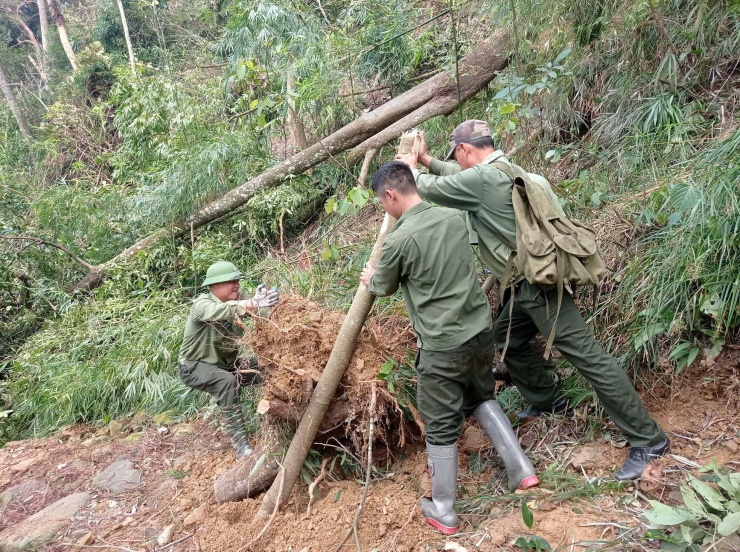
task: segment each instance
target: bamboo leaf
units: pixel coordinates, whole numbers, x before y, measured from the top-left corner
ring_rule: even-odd
[[[526,502],[523,501],[521,505],[521,511],[523,520],[526,526],[531,529],[533,525],[534,520],[533,518],[533,514],[528,506]]]

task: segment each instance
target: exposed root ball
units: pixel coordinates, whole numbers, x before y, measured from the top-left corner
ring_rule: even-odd
[[[299,419],[306,406],[310,388],[318,381],[329,357],[344,318],[343,313],[322,309],[317,304],[301,297],[283,297],[268,319],[257,319],[253,330],[246,333],[245,341],[258,356],[260,363],[267,371],[262,408],[278,416],[280,412],[292,412],[286,418]],[[334,400],[330,405],[325,422],[319,433],[318,440],[323,441],[328,434],[342,433],[348,440],[353,453],[361,454],[366,444],[370,382],[375,381],[381,366],[388,359],[403,360],[415,339],[407,319],[400,316],[389,316],[380,320],[370,317],[363,328]],[[392,394],[388,392],[383,381],[378,381],[380,395],[376,408],[378,424],[376,438],[390,448],[402,447],[408,436],[409,428],[404,419],[404,413]]]

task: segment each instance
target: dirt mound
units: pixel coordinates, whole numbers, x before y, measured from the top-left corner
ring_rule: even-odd
[[[328,360],[345,316],[340,312],[323,309],[316,303],[301,297],[289,296],[283,298],[268,319],[256,319],[255,327],[245,335],[245,342],[258,356],[260,363],[267,371],[262,408],[267,412],[291,419],[298,420],[306,406],[314,385],[319,379]],[[326,434],[338,429],[349,439],[353,452],[361,454],[366,444],[366,434],[369,420],[370,384],[376,383],[378,395],[376,410],[376,439],[395,450],[403,447],[410,435],[419,431],[407,423],[405,414],[395,398],[388,390],[386,382],[377,378],[384,363],[390,359],[397,363],[404,360],[415,339],[407,318],[392,314],[381,319],[369,318],[365,324],[320,433]],[[413,411],[413,417],[419,421],[419,415]]]

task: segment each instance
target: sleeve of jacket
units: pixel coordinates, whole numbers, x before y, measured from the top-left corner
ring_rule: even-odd
[[[476,166],[444,177],[430,174],[418,174],[416,181],[419,194],[426,199],[433,201],[443,206],[471,212],[477,212],[481,201],[480,197],[484,183],[480,167]]]
[[[390,236],[384,243],[382,249],[380,258],[376,266],[374,274],[370,281],[369,291],[376,296],[384,297],[394,294],[399,288],[403,274],[404,253],[403,252],[403,243],[398,243]]]
[[[431,174],[439,176],[447,176],[455,174],[461,172],[460,166],[457,163],[441,161],[441,160],[433,158],[430,164],[429,170]]]
[[[232,321],[236,315],[241,316],[245,314],[246,310],[238,304],[238,301],[214,302],[203,298],[196,300],[192,308],[195,319],[204,322],[227,321]]]

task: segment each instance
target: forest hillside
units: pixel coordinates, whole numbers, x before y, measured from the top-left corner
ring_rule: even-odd
[[[401,294],[375,301],[343,384],[349,410],[333,407],[345,434],[311,447],[288,505],[265,522],[251,524],[261,498],[219,504],[211,485],[234,464],[212,400],[182,384],[177,367],[183,328],[208,267],[220,259],[232,262],[246,273],[241,286],[252,293],[263,282],[279,288],[283,298],[272,323],[292,331],[271,342],[267,327],[247,318],[243,353],[260,352],[279,368],[321,374],[383,221],[383,209],[368,188],[369,177],[395,154],[402,131],[423,129],[432,156],[445,156],[450,132],[465,119],[487,120],[496,146],[519,165],[548,179],[565,212],[595,229],[608,274],[599,291],[579,288],[576,299],[601,345],[617,358],[674,443],[674,453],[640,484],[616,484],[609,476],[627,455],[624,441],[590,388],[556,350],[553,373],[574,409],[515,427],[524,448],[541,474],[542,488],[525,495],[506,493],[491,445],[474,442],[480,430],[468,422],[458,501],[464,537],[451,543],[470,550],[608,549],[740,549],[740,402],[740,122],[740,6],[735,0],[553,0],[453,0],[449,2],[157,0],[0,0],[0,445],[0,551],[29,518],[65,497],[81,495],[72,524],[61,524],[46,541],[48,550],[67,550],[71,545],[143,550],[333,550],[353,523],[357,502],[365,502],[358,535],[344,546],[383,550],[451,549],[412,513],[425,488],[423,435],[415,397],[414,344]],[[90,481],[117,459],[135,466],[141,484],[117,493]],[[244,392],[242,406],[253,443],[266,433],[258,407],[274,388]],[[363,382],[371,380],[378,395],[375,462],[367,461],[370,396]],[[514,387],[502,385],[496,399],[510,417],[527,405]],[[284,425],[286,449],[297,419]],[[307,484],[317,492],[313,519]],[[307,335],[295,328],[316,325]],[[479,282],[488,276],[479,262]]]

